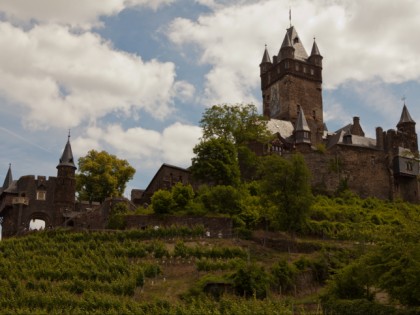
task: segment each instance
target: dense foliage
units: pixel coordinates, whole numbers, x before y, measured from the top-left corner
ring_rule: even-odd
[[[129,165],[128,161],[117,158],[116,156],[104,151],[99,152],[95,150],[90,150],[85,157],[79,157],[78,166],[78,174],[76,174],[76,189],[80,200],[94,201],[101,202],[107,197],[122,196],[124,192],[127,182],[132,179],[135,173],[135,169]]]

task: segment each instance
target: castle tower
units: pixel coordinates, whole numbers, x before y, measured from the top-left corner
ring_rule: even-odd
[[[75,200],[76,184],[75,175],[76,167],[74,163],[74,160],[70,143],[70,133],[68,139],[61,157],[57,166],[57,180],[56,184],[54,197],[54,201],[56,212],[55,211],[56,216],[52,219],[57,224],[61,224],[62,218],[63,213],[67,211],[74,211]]]
[[[321,143],[324,129],[322,95],[322,58],[315,40],[313,44],[310,57],[308,56],[294,27],[292,26],[287,30],[280,49],[278,55],[273,57],[273,63],[263,62],[260,65],[261,86],[263,101],[263,112],[266,117],[276,119],[291,121],[296,128],[300,108],[306,115],[306,120],[311,132],[310,139],[312,144]],[[264,56],[269,54],[265,51]]]
[[[415,128],[416,123],[412,118],[405,104],[404,102],[404,104],[401,116],[399,121],[397,125],[397,131],[403,134],[404,144],[404,146],[409,149],[413,152],[418,152],[418,145],[417,136]]]

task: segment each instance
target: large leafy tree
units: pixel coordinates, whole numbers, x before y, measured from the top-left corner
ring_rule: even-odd
[[[273,222],[283,229],[293,233],[300,230],[305,224],[313,199],[310,186],[310,173],[301,155],[295,154],[289,160],[277,155],[272,155],[264,157],[260,167],[261,175],[261,191],[270,209],[272,209],[271,218]]]
[[[244,145],[252,141],[266,142],[270,135],[266,128],[267,121],[263,116],[258,114],[256,106],[252,104],[242,105],[243,104],[229,105],[225,104],[223,105],[215,105],[207,109],[204,113],[200,122],[200,125],[203,130],[203,140],[207,140],[213,138],[223,138],[232,142],[237,146]]]
[[[237,186],[240,181],[240,174],[236,148],[229,140],[222,138],[213,138],[205,141],[202,141],[194,147],[193,151],[196,155],[192,160],[191,171],[195,179],[207,183],[218,185],[228,185]]]
[[[135,169],[125,160],[119,158],[104,151],[99,152],[95,150],[90,150],[86,156],[79,158],[78,165],[79,172],[76,176],[77,190],[80,200],[84,200],[102,202],[105,198],[113,196],[121,196],[124,192],[127,182],[132,179],[135,173]]]
[[[256,107],[252,104],[244,105],[239,104],[235,105],[215,105],[207,109],[204,113],[200,122],[203,132],[202,142],[196,148],[200,147],[204,143],[211,144],[210,140],[221,139],[234,145],[236,152],[236,160],[239,166],[242,180],[252,180],[255,176],[256,166],[258,162],[254,152],[250,150],[249,145],[256,142],[261,143],[267,143],[271,135],[266,128],[267,121],[263,116],[259,115]],[[230,185],[230,183],[219,183],[219,184]]]

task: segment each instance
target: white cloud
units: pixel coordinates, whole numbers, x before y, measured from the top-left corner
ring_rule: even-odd
[[[331,90],[350,80],[360,81],[373,80],[381,80],[387,83],[398,83],[403,81],[420,79],[420,59],[418,55],[420,48],[420,42],[414,37],[414,31],[420,29],[420,2],[411,0],[391,1],[378,0],[364,1],[343,0],[334,2],[322,0],[311,1],[305,0],[293,4],[292,20],[309,54],[312,46],[312,37],[317,36],[318,47],[324,56],[324,87]],[[211,65],[211,70],[207,73],[204,97],[210,103],[254,101],[253,91],[259,86],[259,74],[258,64],[261,60],[265,42],[271,54],[277,54],[289,23],[288,19],[289,3],[285,1],[270,0],[264,1],[236,1],[220,6],[215,1],[198,1],[213,9],[212,13],[199,16],[197,20],[181,18],[175,19],[168,28],[168,38],[182,49],[190,50],[190,44],[198,47],[200,63]]]
[[[202,134],[201,128],[196,126],[183,124],[177,122],[167,127],[161,132],[156,131],[139,127],[125,129],[121,126],[116,124],[110,125],[105,128],[92,127],[87,129],[86,133],[82,136],[72,140],[72,145],[73,151],[76,156],[84,156],[90,149],[105,150],[122,158],[132,161],[134,165],[139,165],[140,168],[148,166],[157,166],[163,163],[170,163],[178,166],[187,167],[190,165],[193,154],[192,149],[197,143]]]
[[[187,82],[175,82],[175,67],[173,63],[154,60],[145,63],[139,56],[115,50],[112,45],[93,33],[87,32],[80,34],[73,33],[66,27],[55,25],[36,26],[27,32],[3,21],[0,25],[0,44],[3,48],[0,52],[0,93],[8,100],[23,107],[26,113],[23,118],[27,127],[40,129],[50,127],[71,127],[79,125],[84,121],[93,121],[112,112],[120,112],[130,115],[140,110],[144,110],[156,118],[161,119],[171,113],[174,97],[184,98],[189,97],[194,93],[193,89]]]
[[[102,0],[98,1],[74,0],[70,2],[65,0],[29,0],[2,0],[0,3],[0,12],[3,12],[7,18],[18,23],[27,23],[31,22],[52,23],[67,25],[83,29],[89,29],[94,26],[100,26],[100,17],[115,15],[127,8],[139,6],[148,7],[156,10],[158,7],[172,3],[175,0]]]

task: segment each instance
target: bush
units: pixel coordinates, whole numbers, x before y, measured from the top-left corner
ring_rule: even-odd
[[[273,286],[278,289],[280,294],[290,291],[295,283],[296,277],[298,271],[295,266],[290,264],[286,261],[281,261],[272,267],[271,273],[273,281]]]
[[[262,299],[267,296],[267,290],[270,284],[269,277],[262,267],[253,264],[248,266],[239,268],[236,273],[232,276],[235,290],[238,295],[246,297],[250,297],[254,296],[255,298]]]
[[[153,194],[151,202],[152,206],[153,209],[156,214],[167,214],[171,213],[175,204],[171,192],[170,192],[166,190],[159,190]]]

